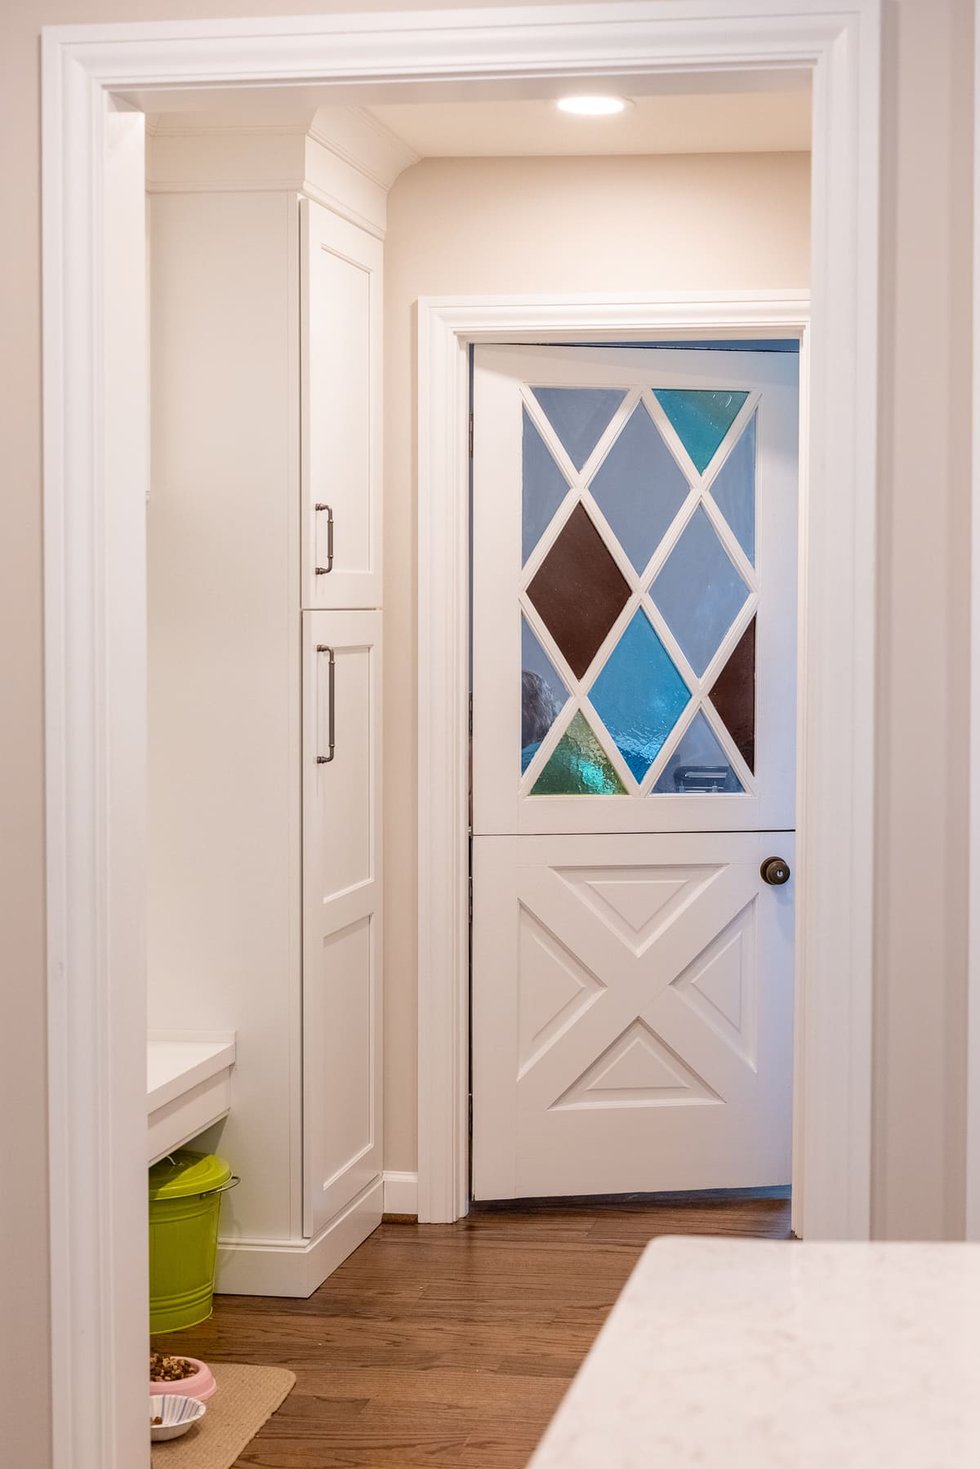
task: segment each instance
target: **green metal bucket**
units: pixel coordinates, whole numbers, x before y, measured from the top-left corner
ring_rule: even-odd
[[[210,1317],[212,1306],[221,1195],[239,1182],[227,1162],[219,1157],[183,1149],[155,1164],[149,1171],[149,1239],[150,1329],[153,1334],[188,1328]]]

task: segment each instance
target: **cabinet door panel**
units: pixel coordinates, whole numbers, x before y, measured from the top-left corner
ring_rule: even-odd
[[[302,200],[303,482],[304,606],[308,608],[355,608],[381,605],[381,422],[382,242],[313,202]]]
[[[303,791],[304,913],[303,1001],[305,1210],[304,1227],[308,1237],[315,1234],[381,1175],[381,958],[380,771],[381,614],[377,611],[304,613],[304,758]]]

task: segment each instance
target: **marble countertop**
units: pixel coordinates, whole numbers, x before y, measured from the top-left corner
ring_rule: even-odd
[[[669,1238],[653,1241],[646,1249],[531,1462],[529,1469],[796,1469],[974,1469],[980,1466],[980,1244],[812,1243]]]

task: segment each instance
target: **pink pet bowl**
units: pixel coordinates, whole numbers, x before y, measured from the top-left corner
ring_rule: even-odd
[[[187,1356],[183,1358],[196,1367],[197,1372],[178,1381],[150,1381],[150,1395],[180,1395],[192,1397],[205,1402],[213,1396],[217,1389],[217,1384],[210,1368],[203,1361]],[[184,1355],[175,1353],[171,1355]]]

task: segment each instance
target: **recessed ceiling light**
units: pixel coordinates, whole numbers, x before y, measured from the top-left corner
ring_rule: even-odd
[[[571,95],[560,99],[556,103],[559,110],[576,115],[591,116],[607,116],[623,112],[629,104],[626,99],[614,96],[598,95]]]

